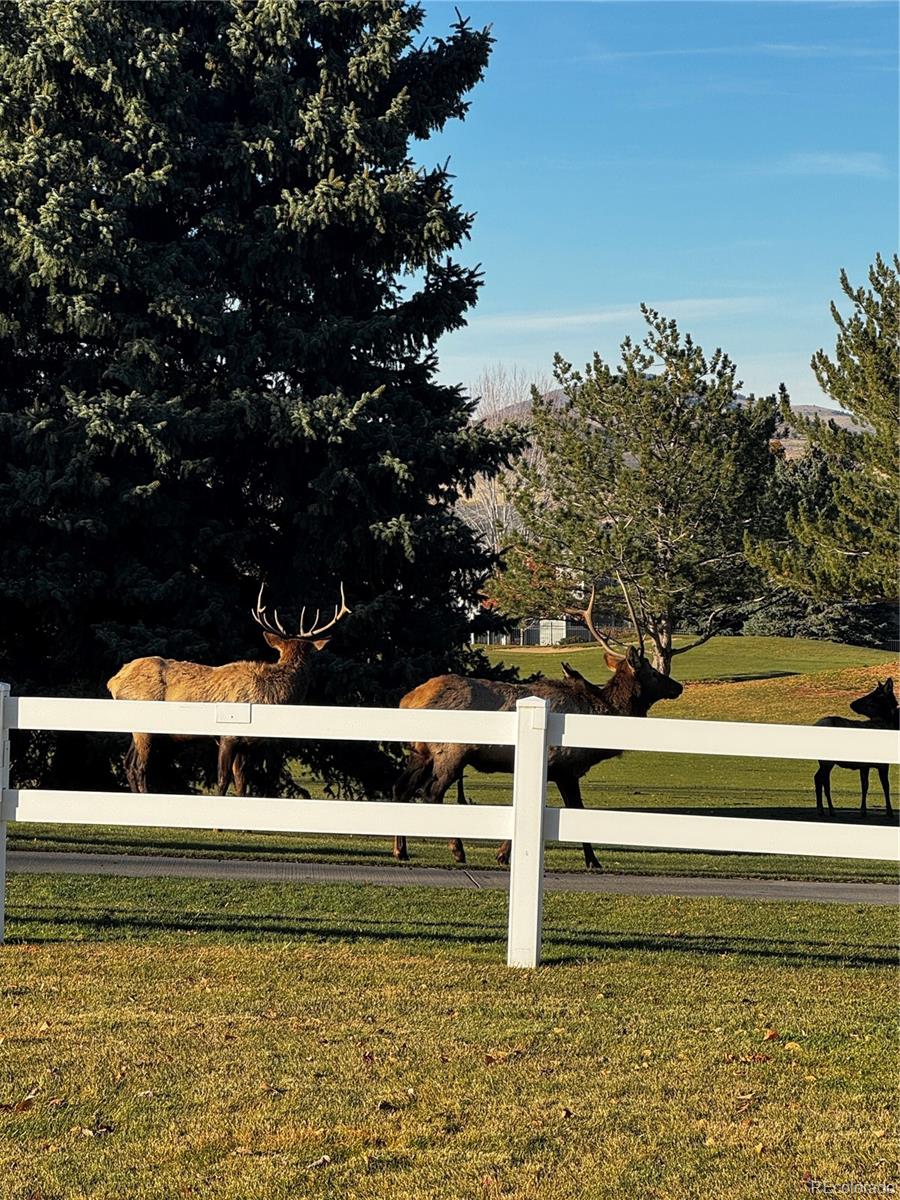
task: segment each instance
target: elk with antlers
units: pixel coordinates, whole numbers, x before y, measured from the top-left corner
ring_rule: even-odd
[[[614,675],[603,687],[593,684],[567,663],[563,663],[563,680],[538,679],[528,683],[511,683],[449,675],[432,678],[403,697],[399,707],[499,711],[511,711],[520,698],[534,695],[548,700],[552,711],[593,715],[645,716],[655,701],[680,697],[683,685],[657,671],[646,659],[640,626],[633,621],[639,645],[628,647],[622,656],[614,651],[611,642],[617,639],[596,629],[592,618],[596,592],[593,588],[586,609],[577,611],[593,637],[606,651],[605,660]],[[411,747],[407,767],[394,785],[394,800],[407,802],[420,792],[427,802],[440,803],[451,784],[460,780],[467,765],[483,772],[512,772],[514,751],[509,747],[417,742]],[[590,768],[606,759],[619,756],[622,750],[552,747],[548,759],[548,779],[555,783],[566,807],[583,808],[579,781]],[[393,853],[400,861],[408,858],[406,838],[396,837]],[[600,865],[590,844],[583,845],[586,867],[598,870]],[[449,843],[455,860],[465,862],[465,849],[458,838]],[[502,865],[509,862],[510,842],[503,842],[496,857]]]
[[[262,601],[264,584],[251,616],[261,626],[266,643],[279,654],[277,662],[238,661],[215,667],[192,662],[145,656],[128,662],[108,682],[107,687],[114,699],[125,700],[273,704],[303,703],[309,687],[311,651],[322,651],[330,639],[322,636],[349,613],[341,583],[340,600],[330,621],[319,625],[319,609],[309,629],[304,629],[305,605],[300,615],[298,632],[290,633],[282,626],[276,609],[270,621]],[[226,794],[231,779],[237,796],[246,794],[246,738],[220,737],[218,748],[218,795]],[[133,792],[148,792],[148,764],[155,735],[135,732],[124,762],[129,786]]]

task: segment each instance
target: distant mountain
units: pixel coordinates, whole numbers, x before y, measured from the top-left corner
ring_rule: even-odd
[[[868,427],[859,423],[849,414],[840,410],[830,409],[820,405],[792,405],[792,412],[808,420],[820,420],[825,423],[832,422],[838,427],[855,433],[862,432]],[[795,458],[801,456],[808,441],[802,431],[788,423],[780,423],[775,435],[783,445],[786,457]]]
[[[792,411],[802,418],[809,420],[833,421],[838,427],[854,432],[860,432],[867,428],[855,420],[849,413],[819,405],[804,404],[792,406]],[[782,444],[788,457],[796,457],[801,453],[806,443],[806,439],[799,427],[795,427],[790,423],[779,422],[775,435]],[[491,425],[510,420],[527,423],[530,417],[532,406],[531,398],[510,405],[485,419]],[[562,404],[565,394],[560,390],[545,393],[545,398],[552,400],[556,404]],[[737,400],[741,401],[745,398],[739,396]]]

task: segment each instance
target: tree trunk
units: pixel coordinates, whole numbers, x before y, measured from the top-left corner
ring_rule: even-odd
[[[670,617],[667,615],[660,618],[655,624],[653,641],[654,647],[652,664],[655,669],[667,677],[671,674],[672,655],[672,626]]]

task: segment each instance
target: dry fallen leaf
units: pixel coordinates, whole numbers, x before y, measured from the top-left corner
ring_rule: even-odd
[[[764,1041],[778,1040],[781,1036],[778,1030],[774,1028],[770,1028],[765,1031],[763,1038]]]
[[[17,1102],[0,1105],[0,1111],[10,1112],[17,1114],[26,1112],[33,1107],[35,1099],[39,1092],[39,1088],[35,1087],[28,1092],[22,1099]]]
[[[802,1049],[799,1043],[795,1041],[789,1041],[784,1043],[783,1047],[784,1049],[793,1052]]]
[[[322,1155],[321,1157],[307,1164],[305,1168],[307,1170],[326,1166],[330,1164],[332,1159],[327,1155]]]

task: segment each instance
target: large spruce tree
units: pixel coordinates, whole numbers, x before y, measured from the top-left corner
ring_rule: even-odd
[[[624,340],[621,362],[614,367],[596,355],[583,374],[558,357],[555,372],[562,393],[534,395],[532,437],[537,457],[519,464],[513,496],[524,531],[495,590],[502,607],[514,616],[581,611],[595,585],[605,612],[616,611],[646,639],[656,667],[668,675],[673,658],[741,620],[760,583],[759,572],[747,563],[742,540],[747,527],[769,527],[768,503],[776,460],[769,447],[776,420],[776,399],[741,398],[734,363],[719,349],[708,358],[690,336],[681,334],[674,322],[643,306],[648,332],[643,341]],[[685,642],[674,639],[678,631],[694,631]]]
[[[304,603],[329,606],[342,579],[353,612],[321,660],[318,695],[338,703],[393,702],[406,687],[458,661],[488,559],[453,508],[479,472],[495,472],[509,457],[510,437],[470,422],[471,406],[461,388],[438,383],[434,345],[443,332],[460,326],[477,293],[479,272],[455,259],[473,220],[453,201],[448,168],[417,165],[410,148],[467,111],[466,96],[484,72],[492,39],[459,18],[445,37],[418,44],[423,10],[402,0],[116,3],[103,0],[24,0],[0,9],[0,674],[17,690],[102,696],[106,679],[125,659],[150,652],[211,662],[265,653],[248,613],[263,578],[285,621]]]
[[[869,288],[852,286],[845,271],[840,276],[842,291],[852,307],[846,317],[833,302],[831,311],[838,330],[834,360],[821,349],[813,356],[811,365],[821,388],[859,423],[856,432],[820,420],[801,422],[812,452],[819,456],[828,472],[828,485],[812,498],[799,486],[789,496],[786,536],[752,544],[751,552],[777,582],[814,597],[858,602],[896,600],[898,593],[898,492],[900,488],[900,258],[886,263],[879,254],[869,271]]]

